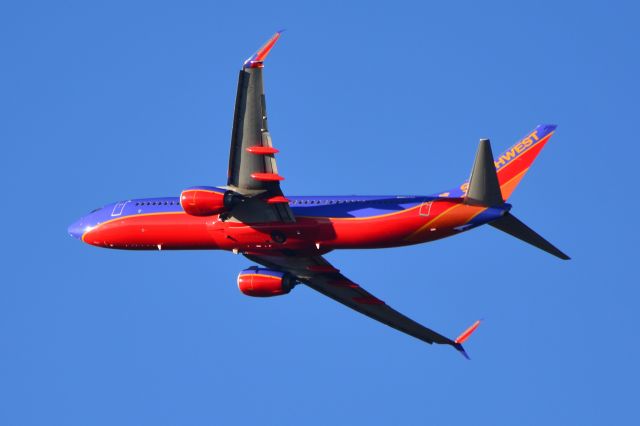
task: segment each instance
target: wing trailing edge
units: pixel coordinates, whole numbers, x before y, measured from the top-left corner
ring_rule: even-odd
[[[358,312],[397,330],[407,334],[429,344],[443,344],[452,346],[464,356],[469,359],[462,345],[478,327],[480,320],[475,323],[454,340],[426,327],[395,310],[385,303],[345,276],[336,268],[320,255],[310,256],[292,256],[249,254],[245,253],[245,257],[269,268],[289,273],[302,283],[322,294]]]

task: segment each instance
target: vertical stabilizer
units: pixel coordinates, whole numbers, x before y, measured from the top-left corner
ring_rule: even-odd
[[[467,193],[465,197],[465,203],[470,204],[489,206],[498,206],[504,203],[499,183],[489,139],[481,139],[479,145],[472,170]]]
[[[519,184],[542,149],[554,133],[557,126],[552,124],[541,124],[534,129],[508,149],[495,157],[494,162],[500,187],[501,194],[503,201],[509,199],[515,189]],[[441,193],[441,196],[448,197],[464,197],[471,182],[467,181],[457,187]]]

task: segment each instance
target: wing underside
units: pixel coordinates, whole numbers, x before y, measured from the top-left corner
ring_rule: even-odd
[[[266,106],[263,83],[263,61],[281,33],[276,33],[260,50],[245,62],[239,74],[230,151],[227,187],[232,190],[247,197],[246,202],[237,206],[232,213],[233,217],[242,222],[270,222],[274,221],[291,222],[295,220],[280,187],[280,182],[283,178],[278,173],[275,156],[278,150],[274,148],[268,128]]]
[[[275,155],[278,151],[273,146],[268,127],[262,72],[264,60],[280,35],[276,33],[266,44],[245,62],[239,76],[231,144],[227,187],[243,196],[243,201],[233,208],[230,219],[246,223],[265,222],[294,222],[295,218],[280,187],[281,177],[278,172]],[[395,310],[342,274],[320,255],[285,254],[244,254],[247,258],[270,268],[289,273],[298,281],[356,311],[425,342],[451,345],[466,356],[462,344],[479,323],[474,324],[457,339],[452,340],[420,324]]]
[[[460,338],[452,340],[420,324],[395,310],[382,301],[342,274],[321,256],[307,256],[303,257],[268,255],[255,255],[251,254],[246,257],[265,266],[290,273],[300,281],[315,290],[369,317],[416,338],[430,344],[434,343],[451,345],[466,356],[461,344]]]

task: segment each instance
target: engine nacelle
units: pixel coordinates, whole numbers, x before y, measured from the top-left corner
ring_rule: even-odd
[[[238,195],[233,192],[214,187],[206,187],[202,186],[189,188],[182,191],[180,198],[180,203],[185,212],[191,215],[198,216],[209,216],[221,213],[230,210],[233,206]]]
[[[294,277],[287,273],[258,267],[254,267],[242,271],[238,276],[238,287],[241,292],[246,295],[256,297],[268,297],[281,295],[289,293],[297,283]]]

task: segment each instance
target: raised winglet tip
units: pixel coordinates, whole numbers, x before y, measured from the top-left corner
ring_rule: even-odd
[[[269,53],[284,30],[279,30],[255,53],[246,60],[243,64],[243,68],[259,68],[263,66],[263,63]]]
[[[460,352],[466,359],[470,360],[470,358],[464,349],[462,345],[471,335],[478,327],[482,321],[482,319],[476,321],[468,328],[455,339],[453,344],[454,348]]]
[[[455,344],[460,344],[464,343],[479,326],[482,320],[478,320],[475,322],[455,339]]]

